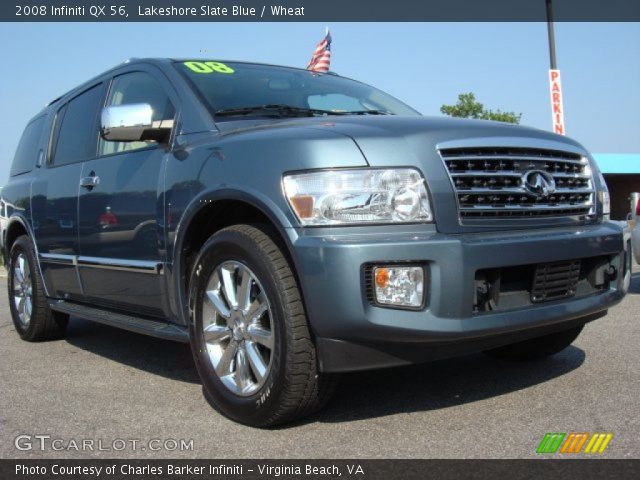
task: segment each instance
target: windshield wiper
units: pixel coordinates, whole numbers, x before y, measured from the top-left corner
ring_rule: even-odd
[[[329,115],[335,113],[327,110],[297,107],[282,104],[269,104],[267,105],[262,105],[238,108],[217,110],[215,113],[216,116],[241,116],[254,114],[276,116],[304,116],[309,117],[319,115]]]
[[[263,105],[238,108],[216,110],[215,116],[242,116],[254,114],[280,117],[284,116],[305,117],[333,115],[388,115],[392,113],[381,110],[336,111],[291,106],[283,104],[269,104]]]
[[[344,111],[338,112],[338,114],[345,115],[394,115],[393,113],[383,110],[378,110],[373,109],[369,110],[348,111]]]

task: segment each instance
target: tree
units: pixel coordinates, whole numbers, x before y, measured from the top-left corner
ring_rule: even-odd
[[[517,114],[513,112],[504,112],[500,110],[493,111],[485,109],[483,104],[476,100],[474,93],[469,92],[458,95],[458,103],[454,105],[442,105],[440,109],[443,114],[454,117],[465,118],[488,120],[519,124],[522,114]]]

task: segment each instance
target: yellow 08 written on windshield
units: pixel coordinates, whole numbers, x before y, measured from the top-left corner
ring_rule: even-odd
[[[192,71],[196,73],[217,73],[230,74],[234,73],[234,69],[225,64],[220,62],[210,61],[201,62],[199,61],[188,61],[183,64]]]

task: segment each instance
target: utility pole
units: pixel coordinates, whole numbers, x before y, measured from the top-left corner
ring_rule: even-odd
[[[546,0],[546,6],[547,26],[548,34],[549,50],[550,58],[550,69],[555,70],[557,69],[556,58],[555,43],[554,26],[553,21],[552,0]]]
[[[560,70],[557,67],[554,30],[553,15],[552,0],[545,0],[546,4],[547,28],[548,34],[550,65],[549,76],[552,119],[552,126],[554,133],[565,135],[564,113],[562,97],[562,91]]]

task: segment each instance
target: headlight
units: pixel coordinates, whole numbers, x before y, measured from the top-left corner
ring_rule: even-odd
[[[601,172],[598,172],[598,176],[600,185],[600,189],[598,190],[598,194],[599,200],[602,204],[603,216],[607,217],[610,216],[610,195],[604,178]]]
[[[378,169],[332,170],[286,175],[284,179],[284,192],[292,208],[302,225],[325,225],[387,223],[412,223],[433,221],[424,178],[416,169],[402,168],[404,169]]]

